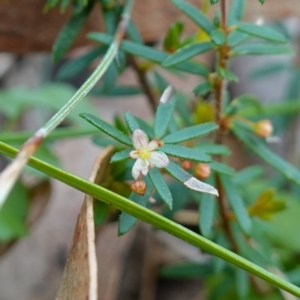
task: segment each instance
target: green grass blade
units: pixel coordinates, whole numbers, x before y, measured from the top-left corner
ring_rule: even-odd
[[[52,166],[34,158],[32,158],[27,162],[30,166],[72,187],[90,195],[108,204],[113,205],[117,208],[125,212],[150,224],[155,227],[165,231],[203,250],[219,257],[227,261],[280,288],[300,298],[300,288],[273,274],[259,266],[228,250],[218,245],[188,229],[154,212],[134,203],[131,201],[100,186],[92,183],[84,179]],[[18,150],[0,142],[0,152],[6,156],[13,157],[17,154]]]

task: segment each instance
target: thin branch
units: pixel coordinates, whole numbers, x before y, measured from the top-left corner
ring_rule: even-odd
[[[222,28],[225,29],[226,29],[226,22],[227,24],[226,15],[226,0],[222,0],[220,1],[221,7],[221,20]]]
[[[116,56],[119,46],[125,34],[130,18],[130,16],[134,0],[127,0],[122,17],[115,34],[113,42],[97,68],[75,94],[52,118],[30,138],[24,144],[15,159],[0,175],[0,210],[9,193],[27,162],[30,156],[35,152],[39,145],[48,134],[58,126],[73,109],[88,93],[98,81],[100,79]]]
[[[222,219],[222,222],[223,228],[232,246],[232,250],[236,253],[240,252],[239,251],[238,247],[231,230],[230,225],[230,219],[229,221],[227,210],[225,197],[222,185],[221,184],[220,179],[218,175],[216,175],[216,183],[219,194],[218,200],[219,204],[218,206],[219,210],[219,213]]]
[[[153,112],[154,113],[155,113],[157,105],[157,100],[155,95],[148,81],[146,76],[146,72],[140,68],[135,59],[133,56],[129,55],[129,62],[132,67],[136,73],[139,79],[141,85],[147,97],[149,103]]]

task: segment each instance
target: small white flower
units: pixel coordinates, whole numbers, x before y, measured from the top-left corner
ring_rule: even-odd
[[[136,159],[135,163],[132,170],[132,175],[135,180],[139,179],[140,176],[146,176],[148,172],[149,168],[158,167],[156,168],[161,168],[165,167],[169,164],[169,160],[167,156],[164,152],[160,151],[154,151],[158,146],[158,142],[155,140],[149,141],[148,137],[145,132],[140,129],[136,129],[133,133],[132,139],[135,150],[131,151],[129,155],[131,158]]]

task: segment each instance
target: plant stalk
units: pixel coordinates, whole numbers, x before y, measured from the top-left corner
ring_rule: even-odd
[[[89,181],[62,170],[35,158],[29,158],[28,165],[70,186],[106,203],[139,219],[150,224],[155,227],[165,231],[203,250],[219,257],[227,261],[280,288],[296,296],[300,297],[300,288],[294,285],[236,254],[224,248],[186,228],[152,211],[133,202],[128,199]],[[0,143],[0,152],[10,157],[14,157],[18,153],[17,149],[11,147],[1,142]]]

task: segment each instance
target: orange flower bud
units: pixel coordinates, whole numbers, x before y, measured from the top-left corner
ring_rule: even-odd
[[[197,164],[194,170],[194,174],[196,178],[201,179],[205,179],[209,177],[211,172],[210,166],[208,164],[202,163],[198,163],[200,164]]]
[[[181,166],[184,170],[189,170],[191,169],[193,165],[191,161],[187,160],[183,160],[185,161],[182,161]]]
[[[272,133],[273,131],[273,126],[271,122],[272,121],[266,120],[261,120],[257,122],[256,122],[254,126],[254,132],[259,136],[265,138],[269,137]]]
[[[136,193],[143,196],[145,194],[146,190],[147,187],[145,182],[142,180],[136,180],[138,181],[134,181],[131,185],[131,190]]]

